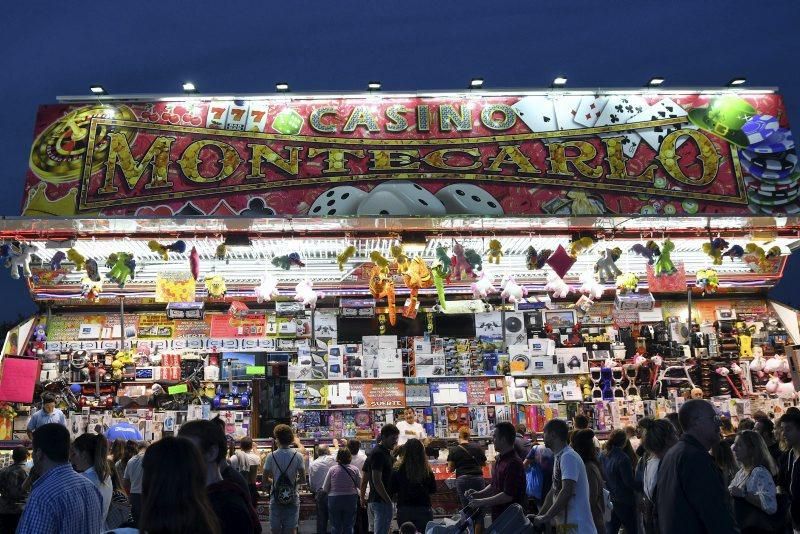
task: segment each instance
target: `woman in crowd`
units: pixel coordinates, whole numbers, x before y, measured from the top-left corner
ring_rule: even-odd
[[[737,461],[741,467],[735,475],[729,485],[729,490],[734,502],[734,508],[742,534],[761,534],[775,531],[770,523],[771,519],[765,516],[774,516],[778,510],[776,488],[773,477],[777,474],[777,469],[763,439],[756,431],[745,430],[739,433],[733,445],[733,452]],[[753,506],[762,513],[752,513]],[[777,526],[782,523],[777,521]]]
[[[135,440],[127,440],[124,444],[124,448],[122,456],[113,464],[121,482],[124,478],[125,470],[130,459],[137,455],[140,447]]]
[[[328,511],[332,534],[353,534],[358,506],[358,499],[361,480],[361,471],[351,463],[352,455],[348,448],[342,447],[337,452],[337,464],[330,468],[324,481],[322,489],[328,496]]]
[[[625,430],[617,429],[612,431],[605,445],[605,456],[604,461],[606,481],[613,505],[610,521],[606,524],[606,533],[611,534],[616,534],[623,525],[628,534],[636,534],[637,528],[634,470],[630,447]]]
[[[644,534],[658,534],[658,523],[655,511],[655,499],[658,470],[661,460],[670,448],[677,443],[678,438],[676,428],[666,419],[654,419],[650,417],[639,420],[639,425],[643,430],[642,444],[647,454],[641,459],[644,463],[643,484],[644,500],[642,510],[644,529]]]
[[[104,436],[96,434],[82,434],[73,441],[70,460],[75,470],[81,473],[87,478],[92,481],[99,491],[102,497],[104,520],[107,516],[112,499],[113,487],[111,477],[111,465],[108,460],[108,442]]]
[[[140,532],[151,534],[219,534],[220,530],[216,515],[212,509],[206,493],[206,466],[197,447],[185,438],[166,437],[149,446],[142,460],[143,470],[142,491],[143,499],[141,517],[139,523]]]
[[[469,489],[483,490],[485,486],[485,481],[483,477],[483,468],[486,464],[486,458],[484,450],[480,445],[470,442],[470,427],[464,426],[459,429],[458,445],[451,448],[447,459],[449,472],[455,472],[456,478],[456,487],[461,508],[467,507],[467,500],[463,494]],[[473,518],[475,525],[475,534],[483,534],[483,512],[479,510]]]
[[[713,446],[710,451],[715,463],[720,470],[722,474],[724,482],[727,487],[737,472],[738,468],[731,447],[732,442],[727,441],[724,439],[717,444]]]
[[[571,438],[571,445],[581,458],[585,465],[589,488],[589,502],[593,520],[598,533],[605,532],[604,520],[605,508],[603,489],[604,487],[604,482],[597,456],[597,450],[594,444],[595,437],[594,432],[590,429],[584,429],[573,432]]]
[[[111,443],[110,452],[108,459],[113,465],[123,457],[125,449],[126,440],[118,438]]]
[[[407,441],[404,447],[404,452],[398,465],[391,475],[390,488],[391,493],[396,496],[398,524],[412,522],[420,532],[424,532],[427,523],[433,519],[430,495],[436,492],[436,480],[428,462],[424,447],[420,440],[413,438]]]

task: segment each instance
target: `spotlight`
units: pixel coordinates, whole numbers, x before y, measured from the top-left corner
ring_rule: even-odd
[[[275,88],[277,92],[289,92],[289,87],[288,83],[284,82],[277,82]]]
[[[652,87],[656,87],[660,86],[664,83],[665,79],[661,77],[654,77],[649,80],[647,86]]]
[[[746,78],[742,77],[738,77],[731,79],[727,84],[728,87],[739,86],[745,84],[746,80]]]
[[[472,89],[478,89],[482,88],[484,81],[482,78],[473,78],[470,82],[469,88]]]
[[[99,84],[95,84],[90,86],[90,90],[92,94],[97,95],[105,95],[106,93],[105,89],[100,85]]]
[[[551,87],[563,87],[567,82],[567,78],[563,76],[557,76],[553,81],[551,85]]]
[[[183,91],[188,94],[195,93],[197,92],[195,85],[191,82],[183,82],[182,87]]]
[[[381,83],[377,81],[370,81],[368,84],[368,89],[371,91],[379,91],[381,88]]]

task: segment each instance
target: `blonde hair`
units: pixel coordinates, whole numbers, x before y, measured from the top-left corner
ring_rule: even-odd
[[[458,429],[458,433],[459,439],[465,440],[465,441],[469,440],[471,433],[470,428],[466,426],[463,426]]]
[[[763,439],[757,432],[750,430],[746,430],[739,433],[734,444],[737,449],[743,444],[747,453],[743,461],[741,462],[746,470],[750,471],[755,467],[761,466],[767,469],[773,476],[777,474],[777,468],[773,459]]]

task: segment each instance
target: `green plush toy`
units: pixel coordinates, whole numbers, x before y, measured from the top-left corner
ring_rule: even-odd
[[[469,263],[473,270],[482,270],[482,260],[481,255],[477,253],[474,249],[466,249],[464,253],[467,262]]]
[[[133,279],[136,265],[133,255],[123,252],[113,253],[107,258],[106,267],[110,269],[106,276],[117,283],[120,287],[124,287],[128,279]]]
[[[444,288],[444,281],[449,274],[449,262],[448,264],[447,273],[441,265],[436,265],[431,269],[433,277],[434,284],[436,288],[440,306],[443,310],[446,309],[446,300]]]
[[[677,270],[670,257],[670,253],[674,250],[675,246],[669,238],[663,244],[661,248],[661,253],[654,265],[654,274],[657,276],[665,276],[673,274],[678,271]]]
[[[447,278],[451,272],[451,259],[447,252],[446,247],[438,246],[435,251],[437,260],[438,260],[440,273],[441,273],[443,278]]]

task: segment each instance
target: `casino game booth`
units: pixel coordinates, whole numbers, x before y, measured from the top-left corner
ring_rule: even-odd
[[[20,216],[0,220],[4,274],[28,286],[39,313],[7,332],[0,378],[0,437],[4,463],[12,446],[25,438],[25,426],[43,391],[55,392],[73,436],[129,422],[149,441],[174,433],[186,421],[220,415],[232,440],[253,436],[262,455],[270,451],[274,425],[288,422],[307,447],[357,437],[368,451],[382,425],[401,419],[404,408],[413,406],[427,433],[432,464],[441,487],[433,502],[436,515],[451,514],[458,505],[445,458],[461,426],[487,447],[487,477],[495,454],[490,437],[497,421],[523,423],[534,438],[548,419],[586,413],[600,438],[647,415],[663,416],[690,398],[706,398],[735,423],[759,410],[778,416],[797,401],[798,313],[767,298],[800,241],[800,173],[782,99],[775,90],[638,90],[622,91],[473,91],[403,94],[304,95],[287,93],[234,99],[201,96],[66,98],[38,109]],[[301,519],[313,525],[313,500],[304,493]]]

